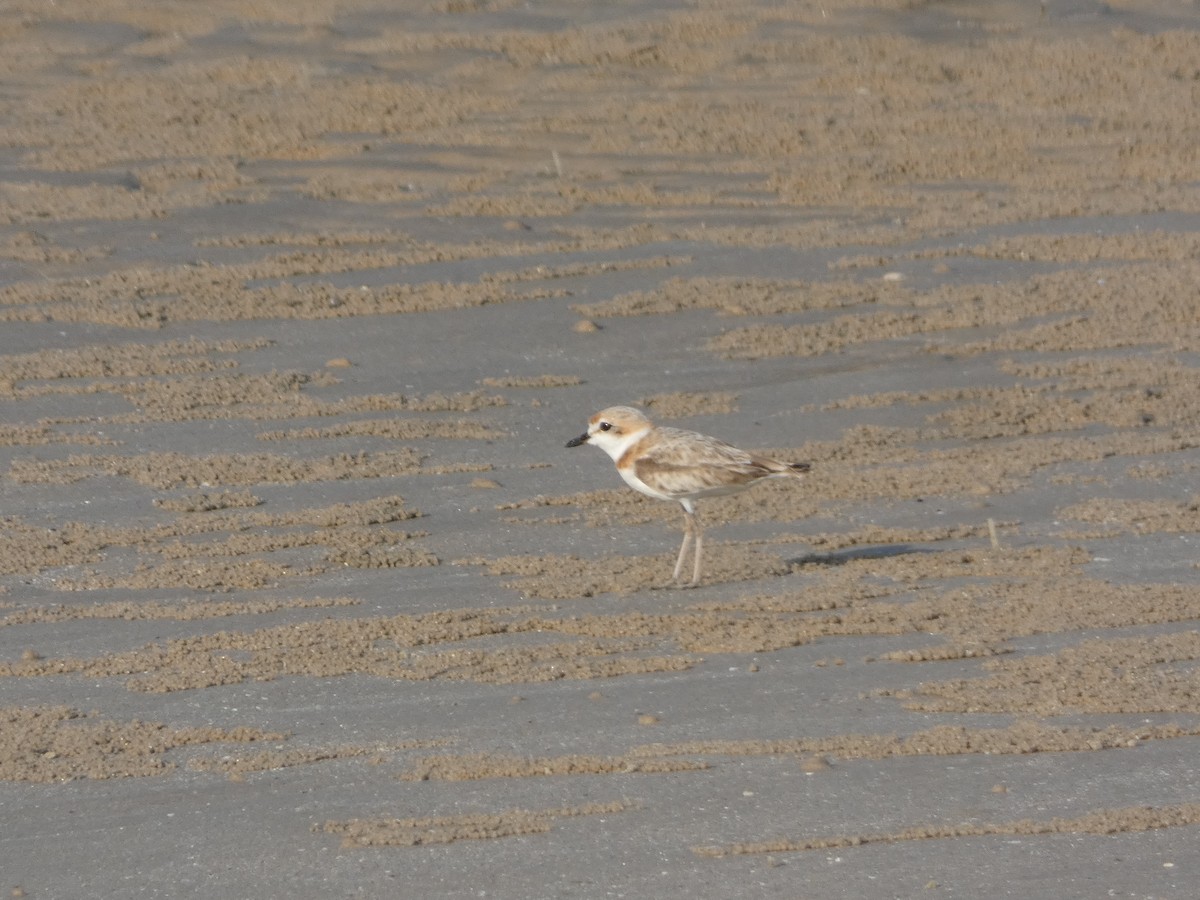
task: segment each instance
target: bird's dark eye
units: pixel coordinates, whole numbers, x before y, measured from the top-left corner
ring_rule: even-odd
[[[611,423],[605,421],[601,421],[598,428],[602,431],[609,431],[612,427]]]

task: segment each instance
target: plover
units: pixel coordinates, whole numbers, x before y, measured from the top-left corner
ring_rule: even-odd
[[[601,448],[614,460],[619,474],[630,487],[653,498],[680,502],[684,512],[684,536],[672,577],[671,586],[695,587],[701,580],[702,529],[695,512],[694,502],[702,498],[737,493],[764,479],[775,477],[801,477],[810,467],[809,462],[787,463],[753,454],[713,437],[696,432],[668,427],[656,427],[640,410],[627,406],[613,406],[591,416],[587,431],[565,444],[569,449],[589,442]],[[694,542],[694,563],[691,583],[680,583],[680,577],[689,547]]]

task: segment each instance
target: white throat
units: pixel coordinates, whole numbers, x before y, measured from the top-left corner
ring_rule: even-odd
[[[644,437],[649,430],[649,426],[625,434],[615,435],[609,432],[597,431],[589,436],[589,442],[604,450],[614,461],[618,461],[625,452]]]

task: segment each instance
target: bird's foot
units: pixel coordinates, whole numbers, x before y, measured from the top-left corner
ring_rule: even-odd
[[[674,579],[666,583],[652,586],[653,590],[680,590],[693,589],[701,586],[699,581],[682,582]]]

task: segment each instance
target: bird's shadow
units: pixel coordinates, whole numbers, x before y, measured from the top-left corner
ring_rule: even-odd
[[[937,552],[930,548],[904,544],[853,547],[827,553],[809,553],[785,560],[789,566],[817,565],[822,566],[838,566],[861,560],[882,559],[911,554],[919,554]]]

